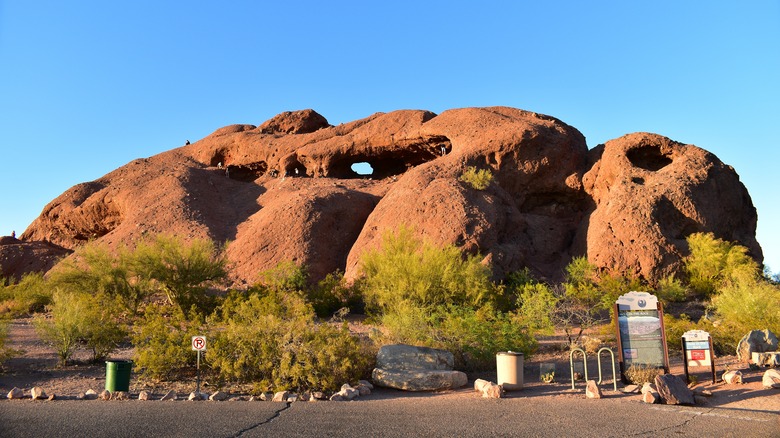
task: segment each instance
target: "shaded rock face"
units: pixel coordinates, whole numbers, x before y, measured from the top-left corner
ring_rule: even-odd
[[[24,274],[32,272],[45,272],[52,268],[59,260],[72,252],[68,250],[46,242],[28,242],[16,239],[9,236],[4,236],[0,238],[0,277],[16,282],[20,281]]]
[[[687,254],[686,236],[697,231],[711,231],[718,237],[745,245],[759,262],[763,256],[755,239],[756,213],[747,192],[734,171],[705,150],[652,134],[630,134],[589,151],[584,138],[576,129],[552,117],[506,107],[454,109],[439,114],[418,110],[393,111],[333,127],[313,110],[285,112],[260,125],[229,125],[190,145],[131,162],[97,180],[75,186],[51,202],[20,238],[25,242],[49,242],[71,251],[92,238],[116,247],[159,233],[229,242],[228,252],[235,283],[253,283],[258,273],[290,259],[309,268],[313,281],[335,270],[345,270],[348,278],[359,276],[361,255],[381,244],[382,236],[402,225],[413,227],[417,235],[438,244],[455,244],[468,254],[479,254],[492,264],[496,278],[526,266],[545,279],[559,279],[572,256],[585,255],[598,267],[633,270],[652,281],[679,268],[681,257]],[[468,165],[490,170],[495,178],[486,190],[477,190],[459,179]],[[356,163],[369,163],[374,173],[362,177],[351,168]]]

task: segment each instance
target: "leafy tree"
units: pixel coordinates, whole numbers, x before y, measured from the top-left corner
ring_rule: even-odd
[[[217,249],[211,240],[197,239],[187,243],[174,236],[159,235],[153,242],[143,242],[137,246],[135,253],[135,263],[134,268],[142,277],[154,280],[167,297],[169,303],[177,305],[183,314],[187,314],[193,306],[202,314],[206,314],[215,303],[207,294],[208,287],[219,283],[227,278],[227,261],[222,247]]]

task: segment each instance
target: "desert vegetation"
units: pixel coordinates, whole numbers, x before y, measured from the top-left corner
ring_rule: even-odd
[[[174,380],[189,377],[196,356],[190,347],[191,335],[208,335],[209,347],[202,364],[212,381],[249,384],[259,392],[272,388],[334,390],[342,383],[368,377],[378,345],[399,342],[451,350],[461,370],[479,370],[493,368],[496,351],[511,350],[534,354],[539,336],[563,332],[566,347],[596,348],[602,343],[609,343],[614,329],[610,327],[612,305],[618,296],[632,290],[649,290],[666,303],[699,302],[702,315],[665,313],[670,352],[679,350],[680,334],[696,327],[710,332],[720,353],[732,354],[739,338],[753,328],[767,328],[780,334],[780,286],[765,276],[743,247],[719,240],[710,234],[692,234],[688,239],[690,249],[681,278],[667,277],[650,286],[631,272],[597,269],[583,257],[574,258],[567,267],[564,282],[553,284],[535,279],[526,268],[496,282],[479,255],[465,256],[454,246],[439,246],[416,238],[412,229],[402,228],[384,236],[381,247],[365,254],[361,262],[363,277],[349,284],[338,271],[317,282],[311,281],[305,267],[287,261],[258,275],[255,283],[245,289],[229,288],[225,247],[203,239],[187,242],[172,236],[158,236],[130,248],[113,249],[89,243],[45,276],[30,274],[17,283],[4,282],[0,294],[0,362],[16,353],[6,347],[6,320],[30,315],[42,339],[52,345],[63,365],[69,362],[75,349],[86,349],[94,361],[106,359],[118,345],[133,345],[135,366],[145,380]],[[364,321],[371,329],[359,334],[351,331],[344,317],[354,313],[366,315]],[[595,341],[583,333],[602,326],[600,339]]]

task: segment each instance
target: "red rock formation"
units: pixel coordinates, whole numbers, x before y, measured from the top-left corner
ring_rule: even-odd
[[[559,278],[572,255],[586,254],[597,266],[634,269],[652,280],[675,269],[686,252],[684,237],[695,231],[713,231],[718,237],[743,243],[760,262],[762,253],[755,239],[756,214],[749,197],[733,170],[705,151],[650,134],[631,134],[588,152],[584,137],[575,129],[551,117],[505,107],[452,109],[439,115],[426,111],[395,111],[332,127],[314,110],[283,113],[260,125],[232,125],[218,130],[198,142],[145,159],[136,160],[92,182],[73,187],[51,202],[21,237],[25,241],[47,241],[72,250],[92,238],[112,245],[129,244],[148,234],[171,233],[187,238],[205,237],[227,242],[235,282],[254,282],[257,273],[289,259],[307,265],[315,279],[340,268],[358,276],[361,253],[379,244],[383,234],[403,224],[412,226],[419,235],[441,244],[458,244],[465,252],[482,254],[499,275],[527,266],[547,278]],[[492,170],[493,183],[482,192],[459,180],[467,165]],[[368,162],[374,170],[370,178],[359,176],[350,166],[360,162]]]

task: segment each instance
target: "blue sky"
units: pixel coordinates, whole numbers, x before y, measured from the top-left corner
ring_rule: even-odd
[[[201,138],[220,127],[235,123],[258,124],[282,111],[313,108],[335,124],[398,109],[426,109],[436,112],[459,107],[505,105],[552,115],[581,130],[591,147],[630,132],[649,131],[705,148],[736,169],[750,193],[759,215],[758,238],[771,269],[780,271],[780,208],[777,203],[780,111],[780,1],[611,1],[425,1],[362,2],[318,1],[276,2],[135,1],[131,2],[0,0],[0,189],[0,234],[21,233],[51,200],[76,183],[93,180],[134,159],[150,156]]]

